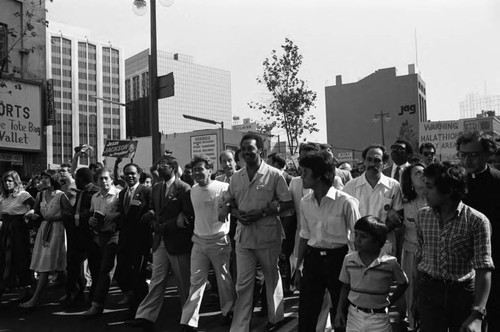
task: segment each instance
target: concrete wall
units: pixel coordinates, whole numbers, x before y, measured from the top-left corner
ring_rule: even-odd
[[[360,150],[372,143],[382,143],[381,122],[373,123],[374,114],[382,112],[390,114],[391,120],[383,123],[384,129],[385,145],[390,146],[400,134],[401,130],[407,130],[414,131],[414,145],[418,144],[419,119],[426,119],[426,114],[419,110],[425,106],[425,85],[417,73],[403,76],[396,76],[396,68],[388,68],[379,70],[355,83],[342,84],[341,78],[337,76],[337,85],[325,88],[327,128],[327,140],[334,148],[335,153],[343,152],[354,149],[356,159],[361,159]],[[334,147],[346,148],[339,149]]]

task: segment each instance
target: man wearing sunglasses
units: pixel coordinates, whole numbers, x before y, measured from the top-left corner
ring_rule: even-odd
[[[491,245],[493,261],[496,263],[500,256],[500,172],[488,164],[497,149],[496,144],[490,137],[476,131],[462,134],[457,140],[457,155],[461,164],[465,169],[468,175],[468,191],[466,197],[463,199],[464,203],[486,215],[490,222],[492,230]],[[500,331],[500,298],[497,296],[491,296],[488,301],[487,307],[489,331]],[[500,290],[500,273],[493,269],[491,277],[491,289],[490,294],[499,294]]]
[[[435,156],[436,154],[436,148],[434,144],[430,142],[425,142],[421,144],[419,148],[419,152],[421,160],[425,167],[427,167],[432,164],[436,162]]]
[[[403,139],[397,139],[391,147],[391,151],[390,155],[393,162],[391,166],[388,167],[383,170],[383,174],[394,179],[399,182],[401,181],[401,176],[405,168],[410,165],[409,160],[413,154],[413,149],[410,143]]]

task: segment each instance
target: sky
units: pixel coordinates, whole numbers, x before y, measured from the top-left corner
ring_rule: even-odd
[[[398,75],[408,75],[408,64],[417,63],[421,76],[426,83],[428,118],[433,121],[459,119],[459,103],[472,93],[500,95],[500,1],[493,0],[176,0],[171,7],[163,7],[157,0],[157,27],[158,49],[174,53],[192,54],[196,63],[231,71],[232,114],[260,119],[260,115],[249,109],[247,103],[253,101],[264,102],[269,99],[269,94],[255,79],[263,73],[263,61],[288,38],[294,42],[303,56],[303,63],[299,75],[317,95],[316,106],[312,113],[316,116],[319,132],[305,137],[312,140],[326,141],[325,86],[335,85],[335,75],[342,75],[343,84],[355,82],[381,68],[396,67]],[[47,3],[47,19],[89,29],[92,40],[107,42],[122,48],[126,58],[148,48],[150,44],[149,15],[137,16],[132,12],[133,0],[56,0]]]

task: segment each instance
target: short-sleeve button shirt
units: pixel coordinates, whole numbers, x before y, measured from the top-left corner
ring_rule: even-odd
[[[317,200],[313,192],[303,197],[301,201],[300,232],[300,237],[308,240],[307,245],[318,248],[332,249],[341,247],[347,244],[353,251],[354,231],[354,224],[360,217],[357,200],[351,196],[332,187],[322,199],[319,206]]]
[[[283,202],[291,201],[291,196],[284,178],[279,170],[266,164],[263,160],[259,168],[250,182],[246,167],[234,173],[231,179],[229,187],[229,193],[231,197],[235,199],[238,210],[246,212],[256,209],[265,209],[274,199]],[[283,231],[280,220],[277,216],[267,216],[256,221],[248,225],[238,223],[236,231],[235,239],[242,248],[257,249],[269,248],[273,247],[280,246],[283,236]]]
[[[398,263],[396,258],[381,251],[378,257],[367,267],[362,261],[357,251],[349,254],[345,256],[339,279],[342,282],[350,285],[350,291],[348,297],[349,301],[357,306],[372,309],[378,309],[387,307],[390,303],[388,297],[393,280],[399,284],[405,284],[409,281]]]

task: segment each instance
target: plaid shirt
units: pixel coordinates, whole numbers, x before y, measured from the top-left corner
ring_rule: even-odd
[[[438,212],[429,207],[424,207],[418,212],[416,224],[418,241],[417,256],[421,261],[418,266],[418,270],[436,278],[455,281],[463,281],[473,278],[475,274],[474,269],[495,269],[491,255],[491,228],[489,220],[480,212],[460,202],[458,206],[454,217],[447,221],[443,222]]]

